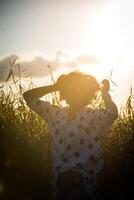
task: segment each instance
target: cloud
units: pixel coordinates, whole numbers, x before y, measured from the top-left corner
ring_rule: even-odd
[[[0,59],[0,80],[1,82],[6,81],[10,71],[12,70],[15,76],[18,76],[18,66],[20,66],[20,73],[22,78],[24,78],[28,76],[32,76],[34,78],[45,77],[49,75],[49,70],[48,66],[50,66],[53,73],[54,71],[61,70],[64,68],[73,69],[77,69],[78,66],[83,64],[93,64],[98,63],[98,60],[93,56],[84,54],[78,55],[66,51],[60,50],[58,50],[51,54],[52,55],[47,55],[40,52],[30,53],[26,53],[22,55],[12,54]],[[20,65],[17,64],[21,63],[20,64]]]

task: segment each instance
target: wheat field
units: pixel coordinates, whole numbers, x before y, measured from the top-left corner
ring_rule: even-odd
[[[22,96],[23,92],[33,87],[32,83],[29,80],[29,88],[23,88],[21,76],[17,81],[12,70],[10,72],[5,82],[0,86],[0,199],[5,200],[13,199],[20,200],[29,200],[38,199],[42,200],[50,198],[51,189],[50,184],[52,164],[51,161],[51,152],[50,148],[51,140],[47,125],[38,115],[28,108]],[[130,95],[124,107],[122,108],[111,132],[105,139],[103,142],[103,147],[105,164],[103,170],[99,175],[99,180],[98,199],[128,199],[130,195],[134,195],[133,189],[134,173],[134,113],[132,89],[131,87]],[[9,83],[8,84],[9,79],[13,79],[13,83],[17,90],[16,94]],[[4,90],[8,87],[8,92]],[[19,64],[18,69],[19,71]]]

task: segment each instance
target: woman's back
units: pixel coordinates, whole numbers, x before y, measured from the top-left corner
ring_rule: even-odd
[[[91,107],[88,107],[89,102],[96,98],[96,93],[100,88],[98,83],[94,77],[74,72],[66,76],[62,76],[55,85],[34,89],[25,93],[24,95],[28,106],[44,119],[44,120],[48,122],[48,126],[52,137],[51,146],[53,169],[53,176],[52,181],[55,188],[55,192],[57,192],[58,181],[62,174],[71,170],[76,171],[79,175],[83,177],[84,183],[87,191],[91,196],[93,193],[94,187],[96,180],[96,174],[102,169],[103,165],[101,142],[103,137],[107,134],[108,130],[113,123],[117,117],[118,113],[117,108],[115,104],[111,99],[110,95],[108,94],[110,86],[108,81],[104,81],[104,86],[102,92],[102,97],[104,101],[105,108],[101,110],[97,109],[91,109]],[[62,96],[70,106],[64,107],[55,106],[48,102],[43,101],[39,98],[43,95],[43,91],[45,91],[45,94],[59,90]]]

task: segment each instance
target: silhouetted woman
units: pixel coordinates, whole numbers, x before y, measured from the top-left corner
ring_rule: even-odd
[[[53,191],[52,193],[53,199],[62,200],[66,200],[83,199],[81,200],[95,199],[95,195],[97,186],[97,174],[102,170],[104,162],[102,156],[102,151],[101,144],[102,140],[107,134],[109,128],[114,122],[118,115],[117,107],[110,97],[109,92],[110,87],[108,80],[104,80],[101,88],[99,83],[93,76],[75,71],[68,74],[64,74],[60,76],[55,84],[41,87],[29,90],[23,93],[23,96],[28,106],[44,119],[48,124],[49,129],[52,136],[51,148],[52,152],[53,171],[52,184]],[[60,95],[60,101],[65,100],[68,105],[63,107],[54,105],[49,102],[44,101],[40,99],[42,96],[55,91],[59,91]],[[92,102],[96,99],[98,91],[101,91],[102,98],[105,106],[103,109],[92,108]]]

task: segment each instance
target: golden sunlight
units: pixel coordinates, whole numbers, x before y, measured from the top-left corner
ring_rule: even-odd
[[[88,34],[85,40],[87,41],[87,45],[86,50],[93,52],[91,53],[95,55],[103,62],[109,62],[113,59],[122,55],[124,55],[126,48],[124,35],[120,33],[120,29],[124,28],[120,25],[120,19],[118,11],[114,2],[108,2],[108,3],[98,8],[98,12],[93,15],[92,17],[92,21],[90,25],[91,26],[90,33],[90,38]],[[113,9],[114,11],[114,16],[113,13]]]
[[[107,77],[110,72],[110,67],[104,65],[98,64],[87,64],[89,65],[85,64],[87,65],[80,65],[79,68],[80,71],[90,74],[94,76],[99,80],[101,81],[103,79]]]

